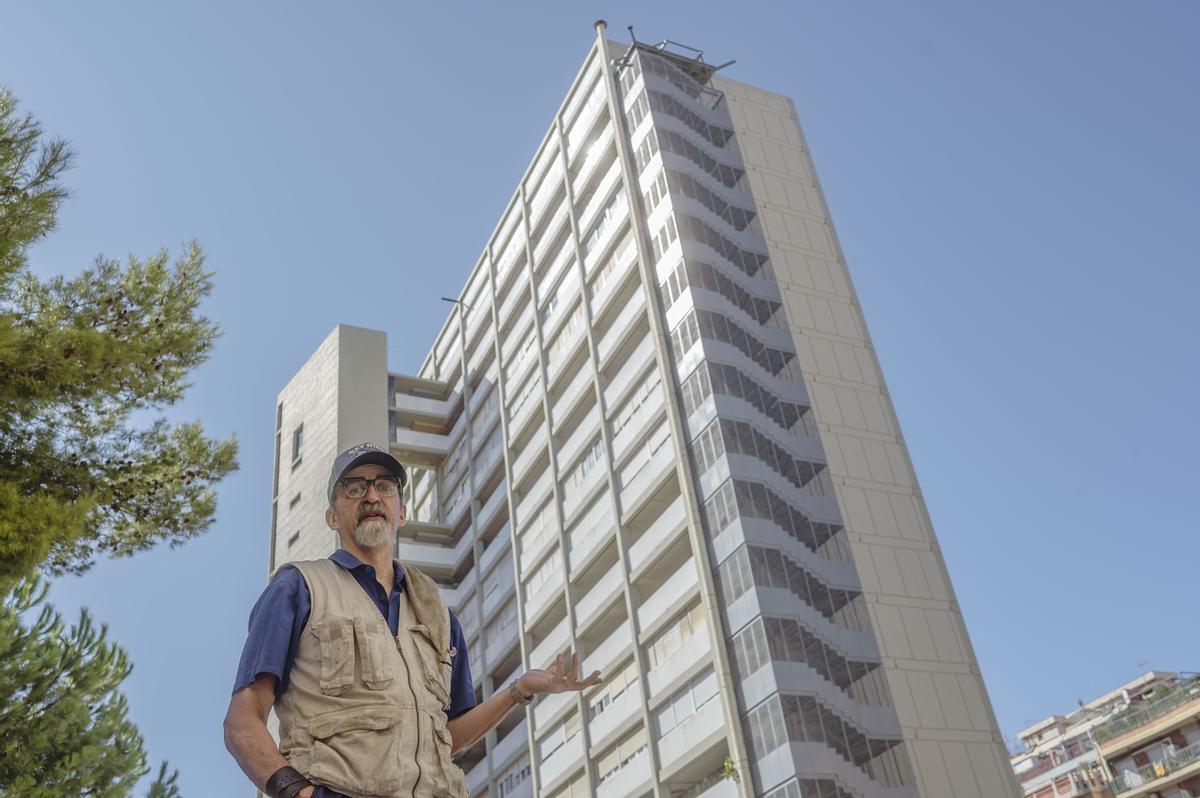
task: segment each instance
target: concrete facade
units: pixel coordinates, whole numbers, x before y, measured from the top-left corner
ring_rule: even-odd
[[[362,440],[385,441],[411,468],[411,524],[402,531],[396,554],[436,578],[462,622],[480,699],[569,648],[608,676],[605,684],[584,694],[545,697],[460,755],[474,796],[768,796],[772,798],[1014,798],[1019,794],[791,100],[717,76],[704,63],[662,49],[623,46],[599,37],[418,375],[387,374],[385,335],[341,325],[280,394],[271,562],[329,554],[334,543],[320,519],[327,466],[336,450]],[[290,442],[303,424],[304,452],[294,467]]]

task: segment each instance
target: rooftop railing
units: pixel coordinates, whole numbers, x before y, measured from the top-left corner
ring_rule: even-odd
[[[1176,686],[1163,696],[1131,707],[1112,719],[1094,729],[1093,734],[1097,742],[1102,743],[1131,731],[1163,716],[1187,704],[1200,699],[1200,677],[1195,677]]]

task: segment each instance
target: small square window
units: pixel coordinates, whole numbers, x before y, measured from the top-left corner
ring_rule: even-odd
[[[296,508],[299,503],[301,498],[301,494],[297,493],[289,502],[289,510]]]
[[[287,542],[287,546],[289,549],[294,546],[295,543],[297,543],[300,537],[300,532],[298,531],[289,537]]]

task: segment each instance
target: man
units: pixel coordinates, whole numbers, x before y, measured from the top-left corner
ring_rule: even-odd
[[[434,582],[418,570],[391,559],[397,533],[408,517],[401,493],[407,482],[406,470],[387,450],[362,443],[338,455],[331,470],[325,521],[338,535],[342,547],[327,560],[288,563],[278,570],[251,613],[249,632],[224,725],[226,746],[250,779],[271,798],[466,798],[464,773],[451,760],[451,755],[476,741],[519,704],[529,704],[536,694],[583,690],[602,681],[599,671],[580,679],[578,655],[560,656],[550,669],[532,669],[476,707],[465,642],[459,622],[447,608]],[[265,724],[273,705],[280,723],[280,746],[276,746]]]

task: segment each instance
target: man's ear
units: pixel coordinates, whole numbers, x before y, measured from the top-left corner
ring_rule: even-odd
[[[335,511],[332,507],[327,507],[325,514],[325,519],[328,526],[335,531],[337,531],[337,519]]]
[[[407,504],[402,499],[399,504],[399,526],[402,527],[406,524],[407,520],[408,508]]]

